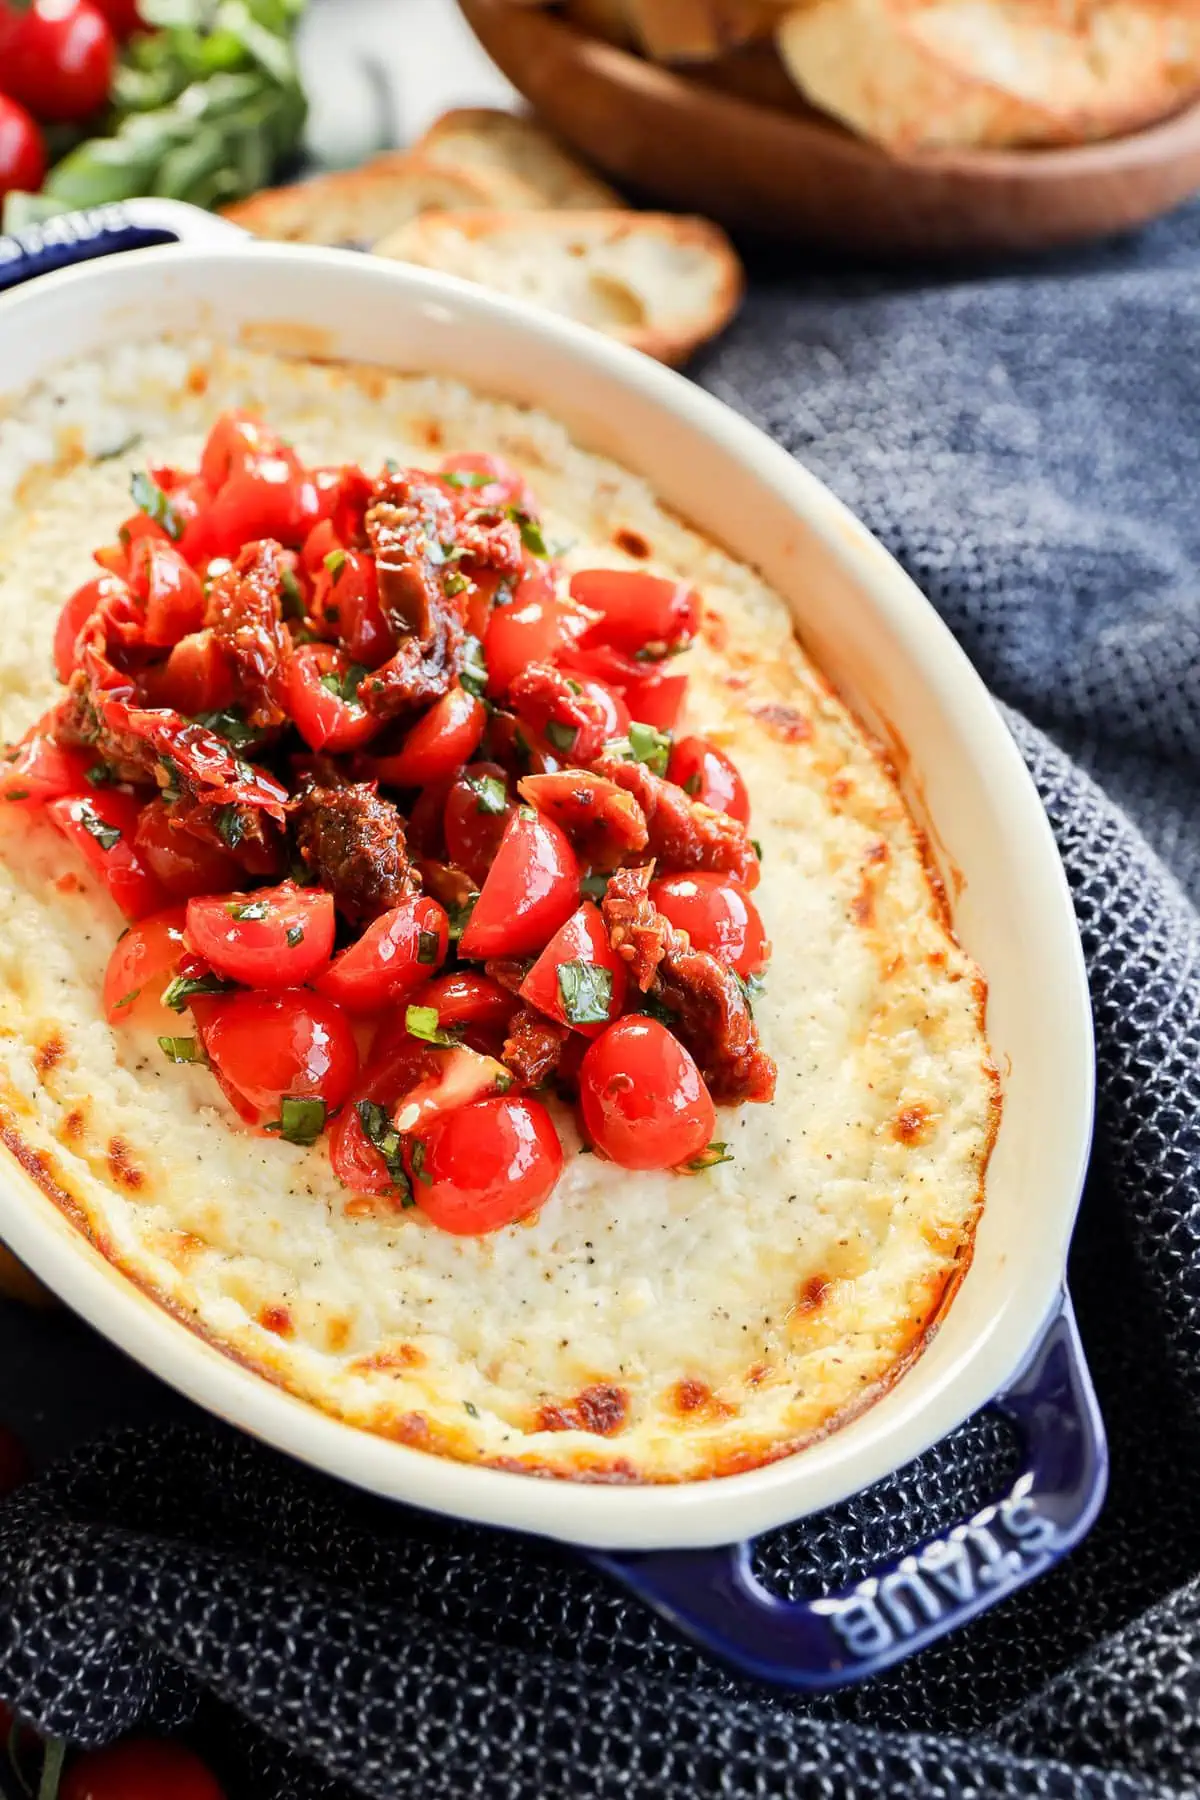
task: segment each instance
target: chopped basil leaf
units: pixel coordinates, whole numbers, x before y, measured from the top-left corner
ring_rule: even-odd
[[[471,1418],[478,1419],[479,1415],[477,1407],[471,1401],[464,1401],[464,1409]]]
[[[227,909],[233,919],[240,921],[255,921],[265,919],[268,914],[268,905],[265,900],[259,899],[242,904],[236,903],[228,905]]]
[[[476,636],[466,636],[463,648],[463,662],[459,677],[462,687],[476,698],[483,698],[486,691],[488,672],[481,641]]]
[[[727,1143],[715,1140],[698,1156],[684,1165],[688,1173],[699,1173],[711,1168],[734,1160]]]
[[[451,570],[445,577],[443,583],[444,594],[448,597],[454,597],[463,592],[471,586],[470,579],[458,570]]]
[[[634,1010],[645,1016],[655,1019],[672,1030],[678,1022],[675,1014],[660,1001],[647,993],[639,996],[634,1000],[627,1003]]]
[[[286,940],[288,947],[296,947],[303,941],[305,934],[303,925],[296,924],[289,927],[286,934]]]
[[[578,960],[557,965],[558,992],[566,1019],[572,1025],[608,1022],[612,998],[613,979],[611,970],[599,964]]]
[[[117,773],[111,766],[104,762],[100,761],[91,766],[84,774],[84,778],[91,787],[100,787],[113,784],[117,779]]]
[[[751,838],[750,841],[759,860],[761,862],[763,858],[763,851],[761,841],[756,838]]]
[[[144,434],[139,431],[135,430],[118,443],[102,451],[95,453],[92,460],[99,463],[114,459],[132,450],[142,441]]]
[[[257,743],[263,734],[248,724],[233,710],[204,712],[196,716],[196,722],[236,747]]]
[[[118,1000],[113,1010],[118,1010],[132,1004],[140,995],[142,991],[141,986],[129,992]]]
[[[413,1174],[419,1181],[426,1185],[432,1185],[433,1179],[426,1169],[425,1164],[425,1146],[419,1138],[412,1141],[410,1160]]]
[[[75,812],[76,818],[100,845],[107,854],[120,841],[122,834],[120,828],[104,820],[95,810],[89,801],[83,800],[78,803]]]
[[[194,995],[204,995],[221,994],[231,991],[235,984],[211,972],[203,976],[195,977],[175,976],[161,994],[162,1003],[168,1008],[177,1012],[184,1011],[188,1001]]]
[[[602,900],[605,896],[610,878],[608,875],[592,871],[581,879],[580,886],[582,894],[587,898],[597,901]]]
[[[683,784],[684,791],[692,798],[698,797],[702,784],[701,774],[697,771],[690,775]]]
[[[442,473],[440,479],[448,485],[458,489],[477,489],[488,486],[497,478],[482,472],[451,469]]]
[[[410,1035],[430,1044],[445,1047],[454,1046],[458,1041],[457,1035],[450,1031],[440,1029],[437,1008],[410,1005],[406,1009],[405,1019],[406,1029]]]
[[[451,943],[458,944],[468,924],[479,896],[477,891],[473,891],[462,905],[449,913],[449,938]]]
[[[313,1144],[324,1128],[326,1121],[326,1104],[319,1098],[284,1097],[281,1101],[280,1120],[263,1128],[268,1130],[277,1129],[285,1140],[294,1144],[306,1146]]]
[[[19,802],[27,800],[31,797],[31,791],[26,789],[10,789],[4,791],[4,798],[9,801],[14,802]]]
[[[682,644],[670,644],[660,641],[644,645],[634,652],[634,660],[649,663],[658,663],[682,653],[686,646]]]
[[[233,804],[217,809],[216,824],[218,833],[229,848],[234,849],[240,844],[245,834],[245,820],[239,808]]]
[[[160,1036],[158,1040],[159,1045],[168,1060],[177,1064],[199,1064],[206,1065],[208,1060],[202,1048],[195,1037],[182,1037]]]
[[[382,1157],[389,1175],[405,1206],[413,1204],[410,1185],[403,1163],[401,1137],[385,1107],[372,1100],[363,1100],[356,1103],[356,1110],[363,1133]]]
[[[343,548],[338,547],[326,554],[323,560],[324,567],[331,575],[334,585],[338,581],[346,562],[346,554]]]
[[[506,509],[507,516],[518,526],[523,546],[535,556],[546,557],[548,553],[540,522],[518,507],[513,506]]]
[[[630,726],[628,736],[633,757],[647,766],[653,773],[661,776],[666,774],[672,744],[671,735],[635,720]]]
[[[343,671],[331,670],[320,677],[320,684],[328,691],[347,704],[356,703],[359,684],[369,671],[364,665],[351,663]]]
[[[439,939],[437,932],[426,930],[420,930],[418,937],[417,962],[423,965],[434,965],[438,959]]]
[[[493,775],[475,777],[466,777],[466,785],[476,794],[476,809],[479,813],[492,816],[500,816],[505,812],[508,804],[508,795],[506,783],[501,777]]]
[[[578,737],[578,727],[565,724],[552,718],[547,724],[545,730],[546,738],[554,748],[566,753],[572,750]]]
[[[181,798],[180,772],[178,766],[170,756],[162,755],[157,759],[166,781],[162,785],[162,796],[171,805]]]
[[[303,618],[305,614],[305,605],[302,591],[294,570],[288,564],[282,564],[280,578],[281,588],[281,611],[284,618]]]
[[[166,493],[146,471],[135,471],[131,478],[131,495],[136,506],[162,527],[173,541],[178,541],[183,535],[184,525]]]
[[[384,459],[384,468],[385,472],[391,475],[395,475],[399,473],[403,465],[395,457],[389,456]]]

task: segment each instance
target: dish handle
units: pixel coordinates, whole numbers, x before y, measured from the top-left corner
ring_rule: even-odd
[[[167,199],[147,198],[112,203],[85,210],[57,215],[12,234],[0,235],[0,293],[47,273],[84,261],[129,250],[175,242],[206,245],[228,244],[247,235],[240,227],[190,204]]]
[[[992,1403],[1014,1422],[1023,1446],[1022,1471],[1007,1492],[966,1521],[945,1531],[863,1580],[825,1597],[787,1601],[769,1593],[752,1570],[753,1541],[693,1552],[592,1553],[593,1560],[705,1648],[759,1679],[807,1691],[829,1690],[856,1682],[893,1665],[960,1626],[1049,1568],[1080,1541],[1100,1510],[1107,1483],[1108,1461],[1104,1430],[1069,1300],[1066,1293],[1018,1378]]]

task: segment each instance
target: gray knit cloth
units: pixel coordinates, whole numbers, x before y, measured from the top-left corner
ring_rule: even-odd
[[[962,1632],[870,1685],[815,1702],[733,1680],[566,1552],[369,1503],[179,1409],[179,1424],[97,1443],[0,1508],[0,1692],[78,1741],[199,1715],[226,1757],[231,1791],[264,1800],[359,1793],[427,1800],[696,1800],[696,1796],[1144,1796],[1191,1793],[1200,1782],[1200,1130],[1198,1126],[1200,967],[1200,211],[1191,211],[1132,245],[1012,276],[923,283],[759,281],[739,322],[695,373],[788,446],[864,516],[932,598],[1004,703],[1050,814],[1072,885],[1090,969],[1099,1044],[1099,1134],[1072,1265],[1072,1285],[1113,1448],[1111,1497],[1093,1534],[1059,1569]],[[785,1592],[839,1583],[985,1499],[1011,1456],[1006,1431],[986,1413],[870,1494],[763,1541],[759,1562]]]

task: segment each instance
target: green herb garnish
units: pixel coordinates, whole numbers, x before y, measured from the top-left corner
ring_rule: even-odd
[[[443,585],[444,592],[447,597],[454,597],[463,592],[471,586],[470,579],[459,570],[452,569],[444,578]]]
[[[303,941],[305,934],[303,925],[296,924],[289,927],[286,934],[286,940],[288,947],[296,947]]]
[[[239,921],[255,921],[265,919],[268,914],[268,905],[264,898],[243,903],[235,903],[227,905],[227,910],[232,918]]]
[[[548,553],[540,522],[519,507],[512,506],[506,509],[506,514],[519,528],[522,544],[533,555],[544,558]]]
[[[245,819],[240,809],[235,804],[218,808],[215,821],[218,833],[230,849],[236,849],[245,835],[246,825]]]
[[[351,663],[342,672],[332,668],[320,677],[320,684],[328,691],[347,704],[356,703],[359,685],[369,671],[364,665]]]
[[[420,930],[418,936],[417,963],[424,965],[432,965],[437,962],[439,949],[439,938],[437,932],[426,930]]]
[[[280,1119],[264,1125],[264,1131],[278,1132],[283,1139],[297,1145],[306,1146],[312,1145],[320,1135],[326,1123],[326,1109],[324,1101],[318,1098],[305,1098],[285,1097],[281,1100]]]
[[[280,578],[281,588],[281,611],[284,618],[303,618],[306,611],[302,590],[294,570],[288,564],[282,564]]]
[[[579,735],[579,728],[551,719],[547,724],[545,730],[546,738],[553,747],[568,754],[573,748]]]
[[[177,1012],[183,1012],[191,996],[222,994],[233,990],[235,984],[219,976],[214,971],[198,977],[187,977],[176,975],[162,992],[161,1000],[166,1007]]]
[[[496,477],[481,472],[461,470],[451,470],[442,472],[440,479],[455,489],[477,489],[485,487],[495,481]]]
[[[464,1401],[464,1409],[471,1418],[478,1419],[479,1415],[477,1407],[471,1401]]]
[[[462,687],[476,698],[483,698],[486,692],[488,672],[481,640],[474,636],[466,636],[463,646],[463,659],[459,677]]]
[[[714,1141],[698,1156],[685,1164],[684,1169],[689,1173],[699,1173],[716,1166],[734,1161],[726,1142]]]
[[[558,965],[557,974],[558,991],[566,1020],[573,1025],[608,1022],[612,998],[613,978],[611,970],[599,964],[578,960]]]
[[[407,1033],[424,1042],[441,1047],[452,1047],[458,1043],[457,1034],[440,1028],[438,1010],[433,1007],[409,1005],[406,1009],[405,1020]]]
[[[81,800],[75,808],[75,817],[100,845],[107,854],[120,841],[122,833],[120,828],[104,820],[95,810],[89,801]]]
[[[580,884],[581,893],[587,898],[597,901],[602,900],[606,894],[610,876],[596,872],[591,872],[582,878]]]
[[[402,1206],[414,1205],[409,1181],[403,1165],[401,1137],[385,1107],[372,1100],[363,1100],[356,1103],[356,1110],[363,1133],[381,1155],[393,1184],[401,1198]]]
[[[84,778],[91,787],[95,788],[113,784],[118,779],[116,771],[107,763],[100,761],[91,766],[84,774]]]
[[[208,1060],[203,1049],[195,1037],[182,1037],[160,1036],[157,1041],[167,1059],[176,1064],[197,1064],[206,1065]]]
[[[137,471],[132,474],[130,486],[132,498],[138,509],[162,526],[172,540],[178,542],[184,533],[184,524],[172,504],[168,495],[147,471]]]
[[[476,794],[476,810],[483,815],[500,816],[506,811],[508,803],[508,795],[506,783],[501,777],[493,775],[475,777],[466,776],[466,785]]]
[[[682,783],[684,791],[693,798],[698,797],[702,784],[702,779],[699,772],[695,772]]]
[[[665,776],[672,746],[672,739],[669,733],[662,732],[651,726],[635,721],[630,725],[627,737],[609,740],[605,747],[607,753],[624,760],[635,760],[645,764],[654,775]]]
[[[330,574],[335,586],[343,570],[346,562],[346,554],[343,548],[338,547],[327,553],[323,559],[323,565]]]
[[[248,724],[233,710],[205,712],[196,716],[196,722],[236,747],[259,742],[262,733]]]
[[[410,1162],[413,1174],[419,1181],[426,1185],[432,1186],[433,1178],[427,1171],[425,1165],[425,1147],[420,1138],[412,1141],[410,1153]]]
[[[478,891],[472,891],[463,904],[449,913],[449,941],[455,945],[460,941],[465,931],[479,897]]]

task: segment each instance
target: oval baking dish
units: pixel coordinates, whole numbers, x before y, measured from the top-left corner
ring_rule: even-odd
[[[914,1365],[865,1412],[797,1454],[742,1474],[659,1486],[604,1486],[555,1481],[449,1461],[351,1427],[286,1394],[194,1334],[118,1272],[7,1151],[0,1163],[0,1236],[72,1307],[128,1352],[208,1409],[329,1473],[396,1500],[576,1544],[683,1627],[751,1672],[802,1687],[837,1686],[907,1654],[1039,1572],[1080,1538],[1100,1507],[1106,1467],[1103,1433],[1063,1288],[1065,1258],[1086,1164],[1092,1117],[1092,1042],[1086,979],[1070,899],[1048,824],[1018,752],[981,682],[931,607],[880,546],[812,476],[750,425],[679,376],[576,326],[434,274],[345,252],[251,243],[229,225],[171,203],[146,201],[70,217],[1,244],[0,402],[68,361],[155,333],[199,333],[290,353],[456,377],[482,392],[551,412],[579,443],[644,475],[665,504],[756,570],[790,603],[803,644],[849,704],[902,763],[906,800],[927,832],[951,894],[956,934],[989,978],[988,1031],[1004,1084],[1003,1112],[972,1260],[954,1299]],[[752,1536],[840,1501],[913,1458],[989,1402],[1009,1412],[1026,1448],[1022,1475],[994,1504],[855,1588],[803,1603],[774,1600],[750,1573]]]

